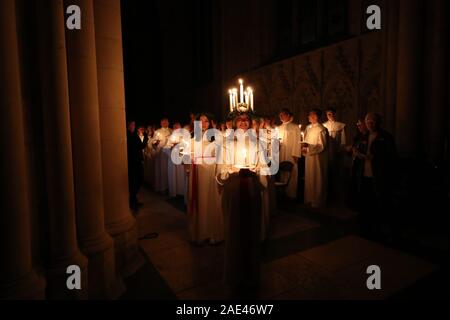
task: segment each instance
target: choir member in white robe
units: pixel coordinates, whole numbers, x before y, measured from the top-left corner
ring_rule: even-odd
[[[215,156],[215,142],[209,142],[204,135],[205,131],[210,128],[210,123],[207,115],[201,115],[199,119],[202,125],[203,139],[197,143],[202,146],[200,155],[195,155],[195,142],[193,138],[191,141],[192,164],[188,167],[189,176],[188,199],[188,219],[189,231],[191,242],[200,245],[206,242],[212,244],[221,243],[224,239],[224,219],[221,204],[221,196],[219,192],[219,187],[216,182],[217,168],[217,163],[209,163]],[[207,147],[210,148],[211,152],[205,152]]]
[[[225,283],[233,288],[243,288],[247,289],[256,287],[259,283],[261,242],[266,239],[271,205],[268,191],[268,177],[260,175],[259,170],[266,164],[260,163],[258,143],[251,148],[250,140],[247,136],[242,142],[234,140],[224,147],[224,164],[220,166],[218,182],[222,187],[222,203],[225,220],[225,254],[224,277]],[[236,128],[246,133],[251,124],[248,114],[237,115]],[[255,136],[256,132],[247,132]]]
[[[279,115],[282,124],[277,127],[280,140],[280,163],[286,161],[290,162],[294,164],[289,184],[286,189],[286,195],[292,199],[297,199],[298,167],[298,160],[301,156],[301,134],[299,126],[293,121],[293,115],[288,109],[283,109]],[[282,176],[282,180],[287,178]]]
[[[169,123],[168,119],[161,119],[161,129],[156,130],[153,138],[151,142],[155,150],[155,156],[154,160],[155,170],[154,185],[153,187],[156,192],[165,192],[168,188],[168,163],[169,159],[166,153],[162,152],[162,150],[167,144],[172,131],[169,127]]]
[[[339,207],[344,206],[346,185],[344,172],[345,158],[346,132],[345,133],[346,124],[336,121],[336,110],[333,108],[329,108],[326,112],[328,121],[323,124],[327,129],[329,134],[329,204]]]
[[[325,207],[327,202],[328,172],[328,131],[319,121],[321,114],[320,110],[315,109],[310,112],[308,118],[311,124],[307,127],[303,152],[305,155],[305,192],[304,196],[305,204],[309,205],[314,208],[318,208]]]

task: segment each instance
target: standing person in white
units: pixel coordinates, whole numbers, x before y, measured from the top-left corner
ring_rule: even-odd
[[[205,131],[211,128],[209,117],[205,114],[201,114],[198,119],[201,123],[202,135],[199,142],[201,145],[201,154],[195,156],[195,146],[194,137],[191,141],[191,149],[194,153],[192,160],[192,164],[187,166],[189,173],[188,204],[187,208],[189,232],[191,243],[199,245],[209,242],[212,245],[224,241],[224,220],[219,189],[215,179],[216,175],[217,165],[208,161],[217,155],[205,152],[210,143],[205,136]]]
[[[152,144],[156,151],[155,158],[155,169],[154,190],[157,192],[165,192],[168,188],[168,157],[162,150],[167,144],[172,131],[169,127],[169,119],[165,118],[161,120],[161,129],[156,130],[152,140]]]
[[[341,208],[344,204],[345,190],[346,189],[344,175],[345,146],[346,144],[346,131],[345,133],[346,124],[336,121],[336,109],[330,107],[326,112],[326,114],[328,121],[323,124],[327,129],[329,134],[329,198],[330,204]]]
[[[299,126],[293,122],[293,114],[287,109],[282,109],[279,115],[282,124],[277,128],[280,141],[280,163],[286,161],[290,162],[294,164],[289,184],[286,190],[286,195],[293,200],[297,198],[298,165],[298,160],[301,156],[301,147],[300,143],[301,141],[300,137],[301,135]]]
[[[302,150],[305,155],[305,204],[309,205],[314,208],[326,207],[328,180],[328,130],[319,122],[321,115],[321,110],[315,109],[310,111],[308,117],[310,124],[307,128],[305,140]]]

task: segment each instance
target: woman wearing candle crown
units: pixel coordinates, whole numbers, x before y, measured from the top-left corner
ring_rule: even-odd
[[[220,167],[220,171],[217,179],[222,188],[222,204],[225,220],[225,255],[224,276],[226,284],[237,290],[256,289],[259,283],[260,263],[260,252],[261,242],[265,239],[270,207],[268,202],[267,185],[268,177],[257,174],[263,165],[259,159],[259,148],[256,138],[256,132],[250,129],[252,119],[250,113],[244,112],[235,112],[234,117],[235,137],[224,148],[224,163]]]
[[[205,134],[207,130],[211,128],[209,115],[204,114],[200,114],[195,121],[197,126],[201,123],[201,128],[197,127],[197,130],[201,132],[201,137],[198,137],[198,141],[195,141],[196,138],[191,139],[191,150],[192,154],[191,159],[192,164],[188,166],[189,177],[188,198],[188,217],[189,231],[191,242],[199,245],[208,242],[212,245],[223,241],[224,234],[223,217],[221,206],[221,197],[219,193],[219,189],[215,181],[217,164],[211,162],[215,156],[213,143],[212,153],[205,152],[209,148],[211,143],[207,138]],[[198,148],[196,151],[196,143]]]

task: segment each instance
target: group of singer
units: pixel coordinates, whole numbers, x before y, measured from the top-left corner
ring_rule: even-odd
[[[169,186],[169,174],[179,172],[181,189],[185,199],[191,243],[197,245],[215,245],[224,241],[226,250],[225,275],[229,275],[228,283],[253,282],[248,273],[238,272],[246,265],[250,267],[256,259],[258,244],[267,239],[269,228],[269,219],[276,211],[276,186],[285,183],[283,190],[285,199],[298,200],[298,185],[304,187],[303,202],[307,207],[318,209],[330,206],[341,207],[348,206],[357,210],[363,228],[373,230],[383,225],[383,217],[390,202],[393,172],[396,160],[396,149],[393,137],[381,127],[381,117],[375,113],[370,113],[356,121],[357,134],[349,144],[346,134],[346,124],[338,121],[338,115],[334,107],[325,111],[326,122],[322,122],[323,116],[321,109],[313,109],[308,112],[308,124],[304,127],[294,122],[294,115],[289,109],[283,109],[278,113],[279,121],[270,116],[259,117],[250,112],[239,112],[230,115],[221,123],[215,121],[212,115],[205,113],[195,115],[191,113],[189,123],[183,126],[178,122],[171,127],[168,119],[162,119],[157,130],[152,126],[136,126],[135,121],[128,121],[128,149],[129,171],[130,208],[137,211],[141,204],[136,197],[144,181],[156,192],[165,193]],[[227,139],[228,129],[254,130],[265,129],[270,133],[275,132],[279,140],[279,158],[280,168],[285,163],[290,163],[288,172],[283,171],[275,175],[261,175],[259,169],[270,164],[256,161],[250,169],[226,164],[213,164],[193,158],[190,164],[180,165],[174,172],[169,151],[181,141],[172,133],[177,129],[186,129],[193,134],[195,121],[199,121],[203,132],[211,128],[220,130],[223,134],[223,139]],[[234,152],[233,157],[239,157],[240,152]],[[202,139],[203,143],[215,142]],[[232,258],[238,254],[242,258]],[[246,259],[242,259],[244,250]],[[243,246],[254,249],[246,250]]]

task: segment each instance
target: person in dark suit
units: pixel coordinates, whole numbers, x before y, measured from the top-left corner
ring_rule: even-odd
[[[135,121],[129,121],[127,124],[127,143],[128,165],[129,189],[129,205],[131,210],[137,210],[141,204],[138,202],[137,195],[142,184],[143,180],[143,159],[144,161],[143,152],[144,148],[146,147],[148,142],[148,137],[146,133],[143,139],[140,138],[138,134],[136,129],[136,125]]]
[[[365,122],[368,132],[361,137],[360,144],[361,151],[355,151],[355,157],[361,160],[361,170],[362,176],[360,188],[361,188],[361,199],[362,203],[360,211],[362,227],[368,234],[376,237],[390,233],[389,229],[392,221],[396,218],[388,215],[392,206],[392,189],[395,179],[397,155],[395,141],[392,135],[381,128],[381,118],[378,114],[370,113],[365,117]]]
[[[360,209],[362,204],[361,201],[361,193],[362,181],[364,173],[364,158],[358,155],[365,155],[367,151],[367,138],[368,130],[365,123],[365,116],[359,118],[356,124],[358,132],[354,138],[351,146],[347,147],[347,152],[350,157],[352,157],[351,180],[350,192],[347,199],[349,207],[356,210]]]

